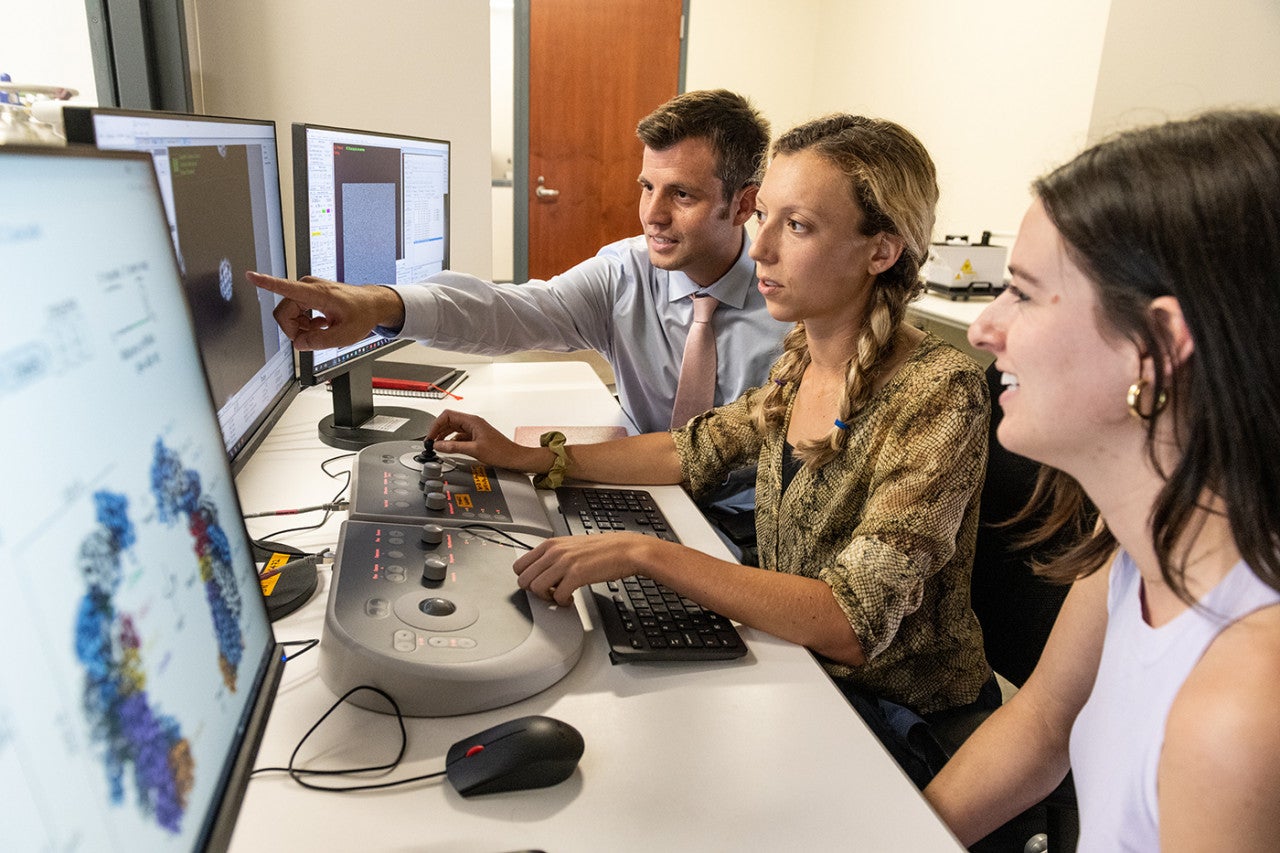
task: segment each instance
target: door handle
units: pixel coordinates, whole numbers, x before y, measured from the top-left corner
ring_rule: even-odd
[[[554,198],[560,196],[560,190],[544,187],[545,179],[542,175],[537,178],[538,185],[535,189],[535,195],[540,198]]]

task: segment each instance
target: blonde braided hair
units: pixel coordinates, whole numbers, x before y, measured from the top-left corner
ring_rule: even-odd
[[[847,361],[845,389],[839,409],[839,420],[849,424],[870,400],[882,367],[892,358],[898,330],[905,317],[906,306],[923,289],[918,272],[928,250],[938,196],[935,166],[922,144],[909,131],[892,122],[840,113],[811,121],[786,132],[773,146],[772,156],[810,150],[828,160],[844,174],[862,217],[862,236],[886,234],[900,238],[905,246],[894,266],[875,277],[869,314],[857,337],[854,355]],[[791,395],[786,387],[797,387],[810,361],[803,320],[784,338],[783,351],[770,376],[774,382],[751,412],[756,426],[762,433],[782,427]],[[820,467],[839,455],[847,441],[848,430],[835,427],[821,440],[802,442],[794,449],[808,468]]]

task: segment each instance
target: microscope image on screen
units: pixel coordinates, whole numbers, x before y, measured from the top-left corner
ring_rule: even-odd
[[[397,259],[403,258],[401,215],[401,152],[397,149],[368,146],[360,147],[335,144],[333,155],[336,227],[340,237],[335,248],[339,281],[356,284],[397,282]]]
[[[259,307],[257,291],[245,279],[245,271],[257,269],[254,224],[243,212],[254,209],[249,164],[263,161],[259,146],[215,145],[169,148],[174,212],[178,235],[178,257],[185,274],[185,284],[216,404],[220,409],[234,393],[243,387],[267,363],[257,322]]]

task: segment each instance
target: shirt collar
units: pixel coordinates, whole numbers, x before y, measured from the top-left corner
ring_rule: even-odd
[[[745,305],[751,288],[755,286],[757,280],[754,261],[749,257],[751,238],[743,229],[743,245],[737,260],[727,273],[714,283],[705,288],[700,287],[681,271],[673,271],[668,273],[668,293],[670,302],[675,302],[698,292],[714,297],[722,304],[741,310]]]

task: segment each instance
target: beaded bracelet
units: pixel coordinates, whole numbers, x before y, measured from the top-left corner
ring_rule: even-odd
[[[565,447],[566,437],[561,431],[547,431],[540,436],[540,446],[549,448],[556,456],[550,470],[533,481],[536,488],[545,489],[553,489],[559,487],[563,482],[569,463]]]

